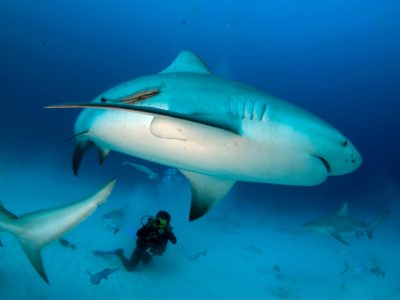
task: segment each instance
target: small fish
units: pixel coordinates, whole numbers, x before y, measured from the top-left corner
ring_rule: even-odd
[[[70,248],[74,250],[76,249],[76,245],[63,238],[60,238],[59,241],[61,245],[67,248]]]
[[[87,272],[90,276],[90,281],[92,285],[98,285],[101,281],[103,279],[107,279],[109,275],[110,275],[120,269],[117,267],[115,268],[107,268],[101,271],[94,274],[93,274],[88,271]]]
[[[263,254],[262,250],[253,245],[249,244],[243,244],[244,247],[248,249],[248,250],[256,253],[261,255]]]
[[[0,247],[3,247],[3,245],[1,241],[0,242]]]
[[[385,277],[386,272],[382,271],[379,266],[375,266],[377,267],[371,267],[369,271],[376,276],[379,277],[381,276],[382,278],[386,278]]]
[[[123,166],[128,165],[133,167],[139,171],[144,173],[147,174],[148,179],[153,179],[157,180],[161,178],[160,177],[158,173],[152,170],[145,166],[138,164],[133,163],[128,161],[124,161],[122,164]]]
[[[202,256],[206,256],[207,252],[207,250],[201,250],[203,251],[199,251],[191,255],[188,255],[187,258],[188,260],[195,261],[200,257]]]
[[[273,267],[273,271],[279,273],[281,270],[280,266],[277,264],[276,263]]]

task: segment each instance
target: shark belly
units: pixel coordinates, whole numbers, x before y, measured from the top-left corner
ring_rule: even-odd
[[[223,130],[185,120],[119,111],[108,111],[100,114],[94,119],[86,137],[103,148],[116,151],[167,166],[226,179],[279,184],[304,185],[314,185],[323,182],[327,177],[327,171],[319,159],[305,153],[302,155],[289,149],[284,151],[268,143],[251,139]]]

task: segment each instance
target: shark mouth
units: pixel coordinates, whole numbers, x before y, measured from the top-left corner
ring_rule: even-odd
[[[320,160],[326,169],[328,174],[331,172],[331,167],[328,161],[322,157],[317,155],[310,155],[319,159],[320,159]]]

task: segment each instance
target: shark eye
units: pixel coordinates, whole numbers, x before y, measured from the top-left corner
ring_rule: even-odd
[[[345,139],[343,143],[342,143],[345,148],[348,144],[348,141],[346,140]]]

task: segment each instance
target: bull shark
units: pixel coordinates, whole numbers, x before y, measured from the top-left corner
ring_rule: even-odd
[[[137,78],[118,85],[97,96],[92,102],[51,105],[45,108],[83,108],[75,124],[75,136],[77,143],[73,156],[73,171],[77,174],[84,151],[93,146],[97,148],[101,164],[112,150],[177,169],[189,180],[191,187],[191,197],[190,220],[198,219],[205,214],[228,193],[236,181],[256,182],[288,185],[309,186],[320,184],[330,176],[346,174],[358,168],[362,161],[361,155],[345,136],[329,124],[310,113],[285,101],[272,96],[256,88],[215,76],[196,54],[185,50],[165,69],[160,73]]]
[[[49,281],[44,268],[41,256],[41,249],[51,242],[59,238],[71,229],[79,224],[94,212],[98,206],[104,203],[110,194],[115,184],[115,180],[113,180],[93,195],[83,200],[56,208],[28,213],[18,217],[0,205],[0,231],[4,231],[15,235],[20,243],[26,255],[35,269],[44,281],[49,284]]]
[[[372,239],[372,235],[377,226],[379,225],[387,218],[388,214],[386,211],[376,217],[376,219],[369,223],[360,221],[354,219],[348,215],[348,203],[344,203],[340,210],[337,213],[312,220],[308,222],[303,225],[306,231],[310,232],[314,232],[322,234],[331,236],[342,243],[347,245],[351,245],[347,241],[343,239],[343,235],[344,236],[354,235],[358,237],[366,233],[370,240]]]

